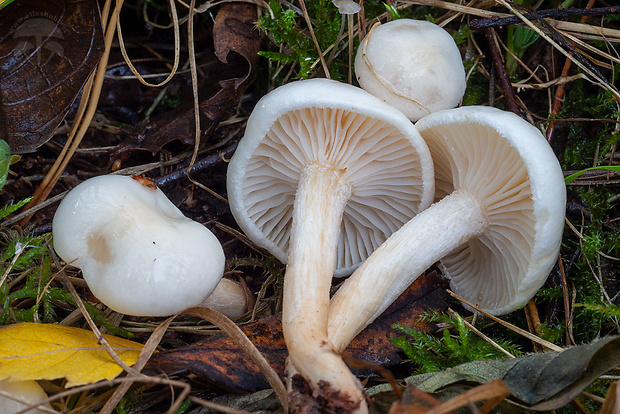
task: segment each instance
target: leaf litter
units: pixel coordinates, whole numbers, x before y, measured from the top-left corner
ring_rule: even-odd
[[[619,136],[612,123],[618,121],[617,101],[614,106],[614,83],[598,76],[615,65],[613,46],[619,37],[612,9],[597,10],[604,19],[597,21],[586,12],[592,5],[580,4],[580,22],[553,20],[558,14],[549,15],[554,29],[568,40],[548,43],[555,33],[534,16],[508,6],[501,13],[476,6],[466,6],[435,0],[423,0],[414,2],[390,2],[389,14],[379,2],[364,1],[363,28],[357,26],[345,31],[346,23],[328,1],[321,7],[306,1],[302,8],[283,2],[260,3],[261,8],[242,1],[214,9],[210,4],[198,5],[199,18],[213,14],[215,23],[202,20],[192,34],[196,47],[196,85],[200,99],[189,99],[191,79],[187,74],[188,63],[180,60],[177,72],[157,96],[147,89],[142,101],[136,100],[129,109],[137,116],[125,118],[130,124],[116,123],[113,115],[102,115],[93,96],[101,94],[108,56],[102,63],[98,77],[88,84],[81,97],[75,93],[64,98],[62,112],[48,114],[49,129],[27,140],[28,150],[50,139],[36,153],[24,154],[19,162],[11,166],[2,200],[4,205],[11,203],[26,213],[11,224],[20,223],[19,231],[44,233],[53,211],[54,201],[34,213],[33,206],[90,176],[141,167],[155,179],[168,177],[165,181],[173,200],[190,216],[213,225],[226,247],[228,257],[248,257],[262,253],[247,241],[240,238],[223,202],[192,186],[184,177],[192,150],[198,150],[197,166],[204,158],[206,167],[197,171],[194,178],[217,193],[224,194],[225,162],[215,162],[228,144],[233,144],[241,134],[245,117],[261,94],[275,85],[294,78],[297,71],[304,70],[308,75],[321,76],[321,71],[337,78],[346,79],[350,41],[377,19],[386,20],[399,14],[421,18],[429,17],[460,34],[470,16],[480,16],[494,28],[490,33],[498,52],[493,58],[477,32],[466,34],[462,46],[470,66],[469,95],[487,104],[501,106],[510,105],[534,122],[556,117],[549,125],[547,136],[563,159],[567,174],[589,170],[580,176],[570,175],[572,188],[585,187],[586,191],[573,191],[568,218],[572,222],[560,263],[563,270],[554,270],[547,286],[536,299],[544,324],[543,328],[532,325],[528,338],[543,344],[553,342],[553,346],[560,349],[575,343],[589,343],[594,337],[617,333],[612,317],[576,305],[581,301],[590,300],[606,309],[616,305],[618,291],[613,263],[616,247],[608,242],[615,234],[614,179],[603,169],[616,170],[615,144]],[[458,389],[459,404],[468,405],[466,399],[488,401],[480,407],[485,410],[506,398],[505,389],[509,390],[514,400],[530,409],[549,409],[581,403],[575,399],[580,395],[593,395],[582,390],[609,369],[619,365],[616,359],[617,339],[611,338],[552,354],[534,354],[507,360],[469,362],[481,374],[477,381],[484,388]],[[241,359],[225,336],[202,339],[203,333],[215,330],[194,319],[181,317],[179,322],[166,321],[151,344],[162,349],[148,360],[173,362],[165,372],[180,380],[175,386],[189,392],[189,383],[198,390],[214,392],[218,385],[236,386],[240,382],[226,382],[226,369],[211,378],[202,370],[200,375],[215,382],[216,387],[203,385],[199,377],[185,374],[177,378],[178,370],[189,372],[198,364],[214,364],[218,357],[198,352],[202,345],[228,343],[228,360]],[[262,289],[262,281],[279,279],[280,272],[270,264],[268,257],[260,256],[255,266],[234,266],[231,258],[230,274],[242,275],[254,291],[263,293],[253,313],[240,322],[242,328],[252,340],[252,331],[264,333],[262,342],[271,346],[260,351],[268,359],[281,375],[285,351],[277,340],[270,343],[270,334],[277,338],[277,314],[279,303],[280,286],[277,281]],[[398,334],[389,328],[391,322],[383,321],[351,352],[353,356],[369,357],[367,369],[360,371],[364,378],[369,378],[368,391],[375,396],[377,408],[381,399],[372,386],[380,376],[371,373],[371,362],[391,366],[401,379],[405,377],[410,365],[399,363],[404,357],[393,344],[389,344],[382,338]],[[516,74],[521,79],[507,79],[505,70],[494,75],[493,69],[503,66],[502,57],[514,51],[503,44],[505,32],[492,24],[496,16],[517,18],[510,23],[519,23],[525,15],[534,26],[529,28],[542,36],[518,55]],[[126,45],[138,68],[159,81],[176,66],[177,52],[155,49],[132,43],[134,33],[122,23]],[[151,38],[173,44],[172,37],[159,37],[166,23],[168,3],[145,3],[142,20],[148,22]],[[558,63],[563,59],[556,51],[573,41],[582,54],[567,57],[566,61],[578,66],[591,76],[569,77],[544,59],[552,54]],[[117,324],[134,331],[141,343],[148,341],[148,335],[160,325],[159,321],[140,321],[113,315]],[[101,2],[102,21],[109,29],[92,37],[102,40],[104,33],[109,33],[106,51],[118,52],[112,42],[116,18],[112,2]],[[262,402],[273,411],[278,407],[278,398],[260,392],[245,398],[239,409],[254,410]],[[476,316],[464,319],[490,336],[503,335],[497,323]],[[417,398],[427,398],[409,386],[403,393],[401,404],[392,406],[394,411],[418,412],[407,406]],[[439,290],[425,293],[430,302],[423,305],[426,309],[447,309],[445,296],[436,296]],[[134,374],[115,380],[124,384],[143,382],[161,383],[155,370],[146,378]],[[518,381],[526,375],[554,379],[557,388],[547,389],[531,385],[544,383]],[[579,102],[578,96],[591,96],[593,91],[601,97],[588,108],[571,109],[571,102]],[[394,312],[395,322],[416,325],[415,317],[420,308],[412,314],[405,310]],[[580,59],[586,52],[596,54],[599,60],[609,60],[594,71]],[[247,383],[257,389],[270,386],[264,379],[258,380],[261,370],[246,368],[254,377]],[[191,107],[199,108],[201,119],[200,140],[194,140],[195,122]],[[31,4],[24,0],[16,0],[0,11],[0,19],[12,16],[13,6]],[[269,28],[260,35],[254,28],[254,18],[264,22],[278,15],[283,18],[263,26]],[[614,403],[613,396],[615,388],[613,384],[609,389],[609,399],[592,400],[608,411]],[[7,275],[7,281],[14,290],[20,288],[20,276],[12,269]],[[68,112],[69,134],[53,132]],[[7,139],[9,129],[6,116],[0,116],[0,136]],[[188,350],[199,356],[192,367],[181,355]],[[509,315],[510,326],[526,326],[522,317]],[[611,41],[604,46],[584,49],[593,36],[598,42]],[[259,50],[270,50],[271,61],[257,60]],[[18,311],[30,305],[27,300],[7,304]],[[120,392],[104,409],[109,411],[124,398]],[[428,375],[432,378],[447,376],[459,366]],[[552,367],[563,368],[565,364],[572,368],[565,379]],[[84,287],[79,285],[77,294],[95,302]],[[583,319],[593,323],[588,334],[582,333]],[[1,105],[6,112],[6,87],[2,86]],[[573,349],[577,349],[567,365],[562,356]],[[511,339],[528,349],[530,345],[512,334]],[[281,29],[287,29],[279,44],[275,32]],[[88,52],[94,56],[104,47],[100,44]],[[24,208],[22,200],[34,195],[34,200]],[[93,2],[78,2],[76,7],[92,7]],[[597,80],[603,85],[598,91],[589,79]],[[562,148],[575,145],[575,155]],[[40,123],[32,118],[32,129],[36,131]],[[65,303],[64,314],[76,309]],[[202,404],[202,398],[191,397],[194,404]],[[597,387],[598,394],[609,387],[604,384]],[[51,36],[44,45],[55,42],[57,38]],[[603,196],[608,208],[595,198]],[[455,385],[446,380],[441,389]],[[63,2],[52,2],[48,7],[58,7]],[[425,326],[431,333],[440,326]],[[292,44],[296,37],[305,39],[298,44]],[[53,59],[58,58],[51,48],[47,48]],[[543,101],[555,108],[548,112]],[[80,281],[69,269],[71,280]],[[397,393],[392,389],[389,393],[393,401]],[[272,44],[266,47],[261,35]],[[76,97],[82,100],[69,108]],[[551,88],[560,85],[552,97]],[[586,287],[584,280],[596,280]],[[441,401],[435,400],[431,405],[441,406]],[[182,15],[176,23],[184,26]],[[155,98],[147,112],[144,107]],[[227,395],[227,405],[235,399]],[[476,319],[483,319],[487,325],[481,325]],[[276,403],[265,403],[273,397]],[[3,228],[12,237],[3,221]],[[50,286],[60,286],[56,280]],[[390,404],[381,412],[388,412]],[[191,148],[199,143],[201,148]]]

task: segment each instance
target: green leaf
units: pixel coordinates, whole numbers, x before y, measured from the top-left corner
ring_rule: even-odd
[[[593,167],[582,170],[570,175],[566,177],[565,178],[565,183],[568,184],[570,183],[580,176],[584,173],[593,170],[608,170],[618,172],[620,172],[620,166],[596,166],[598,167]]]
[[[0,140],[0,190],[4,186],[8,173],[10,165],[17,161],[20,157],[12,156],[9,145],[4,140]]]
[[[396,8],[392,5],[385,3],[384,2],[384,6],[386,10],[390,15],[392,20],[397,20],[401,18],[400,14]]]
[[[32,198],[33,197],[29,197],[14,204],[10,204],[0,208],[0,219],[4,218],[22,207],[28,203]]]

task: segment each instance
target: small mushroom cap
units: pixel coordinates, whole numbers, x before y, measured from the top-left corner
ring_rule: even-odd
[[[249,238],[272,253],[281,262],[286,263],[294,198],[301,171],[306,164],[316,162],[329,164],[346,171],[343,177],[351,183],[352,193],[343,215],[338,252],[336,276],[347,276],[380,244],[418,212],[429,206],[434,192],[432,162],[427,148],[416,129],[403,114],[359,88],[327,79],[311,79],[287,84],[276,89],[262,98],[249,118],[245,133],[229,165],[227,177],[227,187],[231,210],[239,225]]]
[[[5,379],[0,381],[0,390],[9,394],[13,397],[22,401],[20,401],[4,396],[0,396],[0,413],[6,414],[15,413],[23,410],[33,404],[44,400],[48,398],[47,394],[37,382],[32,380],[12,381]],[[28,410],[28,413],[38,414],[47,412],[40,409]],[[44,407],[51,409],[50,403],[44,403]]]
[[[415,121],[432,112],[457,106],[464,94],[466,86],[465,72],[460,53],[452,37],[441,27],[431,22],[407,19],[400,19],[374,27],[367,35],[358,49],[355,61],[356,76],[361,87],[369,92],[402,111],[410,120]]]
[[[53,221],[54,248],[63,260],[81,269],[85,280],[94,295],[113,310],[126,314],[140,316],[167,316],[201,303],[215,288],[223,274],[225,258],[221,245],[215,236],[204,226],[187,218],[159,189],[146,186],[130,177],[110,175],[92,178],[83,182],[70,191],[59,206]]]
[[[247,312],[254,304],[254,297],[245,284],[228,279],[223,277],[212,293],[205,299],[201,305],[217,311],[223,314],[233,320],[237,320]]]
[[[477,196],[488,216],[489,226],[482,236],[471,240],[441,260],[444,273],[451,281],[452,290],[492,314],[504,314],[524,305],[542,285],[557,260],[563,231],[566,202],[566,193],[562,170],[554,153],[538,129],[514,114],[494,108],[473,106],[437,112],[421,119],[416,126],[428,144],[435,163],[436,200],[456,190],[464,189]]]

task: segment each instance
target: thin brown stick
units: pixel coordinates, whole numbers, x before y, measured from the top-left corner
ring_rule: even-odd
[[[570,297],[568,289],[568,284],[563,262],[561,255],[558,255],[558,263],[559,271],[561,278],[561,283],[563,294],[563,299],[565,316],[566,332],[566,345],[570,346],[572,343],[570,335],[570,322],[571,316],[570,301]]]
[[[541,323],[538,311],[535,303],[533,299],[530,299],[523,309],[525,313],[529,331],[537,336],[541,336],[540,327]],[[535,352],[540,351],[540,346],[534,342],[533,344],[533,348]]]
[[[523,16],[530,20],[535,20],[537,19],[536,15],[542,18],[558,18],[562,19],[571,16],[582,16],[581,23],[585,23],[585,16],[594,16],[614,14],[620,13],[620,7],[616,6],[610,6],[612,7],[588,8],[547,9],[536,11],[536,13],[524,13]],[[522,20],[515,16],[511,16],[511,17],[476,19],[471,20],[468,25],[470,29],[475,30],[490,27],[495,27],[504,26],[510,24],[520,24]]]
[[[559,112],[562,103],[565,90],[565,84],[560,84],[556,90],[552,106],[551,113],[549,114],[549,118],[555,118]],[[552,142],[556,127],[556,120],[551,120],[548,126],[546,136],[548,142],[551,143]],[[567,77],[569,73],[570,69],[572,65],[572,61],[568,57],[565,61],[560,77]],[[586,9],[591,9],[596,1],[594,0],[589,0]],[[579,22],[584,23],[586,19],[585,14]]]
[[[511,395],[511,393],[500,378],[498,379],[476,387],[469,390],[445,402],[438,406],[432,408],[425,413],[428,414],[445,414],[464,406],[468,405],[471,402],[492,399],[499,402]]]
[[[521,112],[516,96],[512,87],[512,84],[508,76],[503,59],[500,52],[496,39],[496,34],[493,28],[484,28],[486,38],[491,54],[493,65],[506,99],[507,105],[510,111],[520,116],[521,116]]]

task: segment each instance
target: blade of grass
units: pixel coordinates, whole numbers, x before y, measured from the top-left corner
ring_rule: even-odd
[[[569,184],[577,178],[583,174],[589,171],[594,170],[608,170],[618,172],[620,172],[620,166],[598,166],[594,167],[591,167],[577,172],[565,177],[565,184]]]

